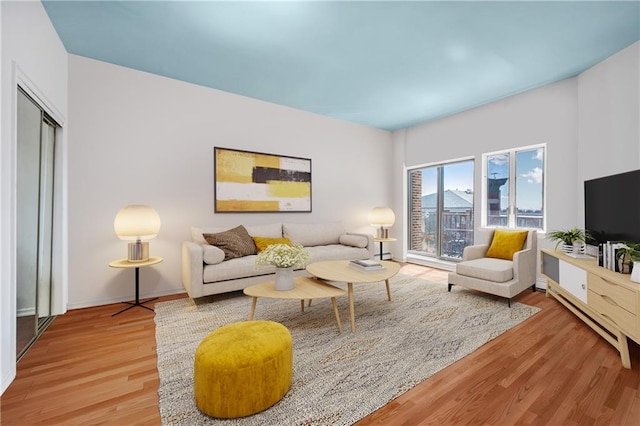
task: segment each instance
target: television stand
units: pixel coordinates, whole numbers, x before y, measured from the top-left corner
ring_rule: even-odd
[[[567,253],[566,255],[569,257],[577,259],[593,259],[593,257],[585,254],[577,253]]]
[[[627,337],[640,344],[640,284],[632,282],[629,275],[618,273],[598,266],[594,258],[576,259],[558,251],[541,249],[542,272],[547,278],[547,296],[551,295],[611,344],[619,351],[623,367],[631,368]]]

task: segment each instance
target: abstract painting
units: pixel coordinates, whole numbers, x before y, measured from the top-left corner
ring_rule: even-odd
[[[215,212],[311,212],[311,160],[302,158],[214,147],[214,194]]]

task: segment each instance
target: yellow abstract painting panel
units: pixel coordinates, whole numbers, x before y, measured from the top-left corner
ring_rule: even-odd
[[[272,155],[260,154],[254,154],[254,163],[256,167],[263,167],[267,168],[280,169],[280,158],[276,156]]]
[[[216,177],[218,181],[223,182],[250,183],[252,182],[252,175],[255,164],[255,155],[250,153],[224,150],[218,150],[216,154]]]
[[[262,201],[240,200],[216,200],[217,210],[226,211],[277,211],[279,208],[279,201]]]
[[[296,182],[274,181],[270,181],[268,184],[268,193],[270,196],[282,198],[299,198],[310,197],[311,193],[311,185],[307,182]]]

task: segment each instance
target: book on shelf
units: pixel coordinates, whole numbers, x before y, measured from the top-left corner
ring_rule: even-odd
[[[603,245],[602,243],[598,245],[598,266],[603,267],[603,260],[604,262],[603,255]]]
[[[603,267],[613,271],[618,272],[618,268],[617,255],[618,250],[624,246],[624,243],[617,241],[608,241],[603,244]]]

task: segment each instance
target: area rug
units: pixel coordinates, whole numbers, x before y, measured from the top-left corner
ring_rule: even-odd
[[[346,296],[337,299],[344,333],[338,333],[330,300],[317,300],[301,313],[299,301],[267,299],[259,299],[254,318],[276,321],[286,326],[293,336],[294,376],[291,388],[282,400],[267,410],[249,417],[231,420],[219,420],[201,414],[196,407],[193,396],[193,358],[196,347],[206,335],[220,326],[247,319],[252,299],[237,292],[196,303],[191,299],[180,299],[156,304],[155,313],[158,366],[160,380],[159,393],[161,420],[164,425],[349,425],[366,416],[437,372],[474,351],[481,346],[538,312],[538,308],[515,302],[509,309],[505,300],[487,295],[478,295],[458,287],[447,293],[446,284],[437,284],[409,276],[398,275],[391,280],[392,301],[388,301],[384,283],[354,285],[356,332],[350,333],[348,301]]]

